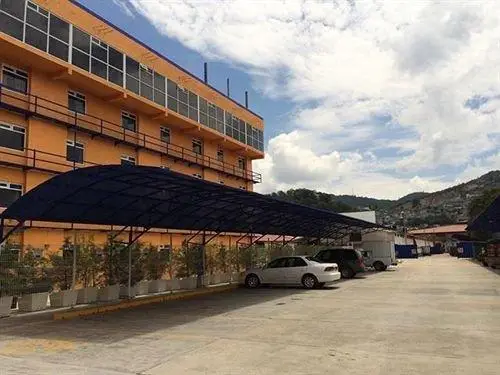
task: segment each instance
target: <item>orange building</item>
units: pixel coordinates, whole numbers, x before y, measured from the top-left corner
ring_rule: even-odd
[[[83,167],[101,164],[130,164],[158,166],[206,180],[252,191],[254,183],[261,182],[261,176],[252,170],[252,160],[263,158],[263,122],[262,118],[127,34],[71,0],[0,0],[0,211],[24,193],[57,174]],[[17,242],[57,250],[64,238],[73,235],[74,231],[92,235],[97,242],[104,241],[107,231],[118,228],[79,226],[33,222],[17,235]],[[142,240],[157,245],[178,246],[187,234],[162,230],[152,230]],[[227,242],[234,240],[234,235],[224,235],[219,240]]]

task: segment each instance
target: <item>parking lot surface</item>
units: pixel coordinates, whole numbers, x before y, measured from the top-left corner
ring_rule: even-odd
[[[41,317],[0,319],[0,374],[97,374],[104,375],[127,374],[232,374],[373,374],[485,374],[498,375],[500,371],[500,276],[468,260],[460,260],[444,254],[420,259],[406,260],[396,268],[382,273],[371,273],[338,283],[332,288],[308,291],[297,288],[263,288],[255,290],[242,289],[187,301],[168,302],[105,315],[67,321],[52,321]]]

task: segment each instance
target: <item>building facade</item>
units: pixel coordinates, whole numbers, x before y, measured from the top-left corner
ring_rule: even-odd
[[[103,164],[129,164],[157,166],[230,187],[252,191],[255,183],[261,182],[261,175],[252,171],[252,160],[263,158],[263,136],[264,124],[262,118],[109,23],[72,0],[0,0],[0,211],[32,188],[58,174],[77,168]],[[77,226],[70,223],[52,224],[33,221],[15,236],[15,242],[47,249],[58,249],[66,237],[79,233],[93,236],[96,242],[104,241],[109,231],[119,229],[99,226]],[[178,246],[188,234],[164,230],[153,230],[142,239],[156,245]],[[221,237],[221,241],[230,242],[237,236],[229,234]]]

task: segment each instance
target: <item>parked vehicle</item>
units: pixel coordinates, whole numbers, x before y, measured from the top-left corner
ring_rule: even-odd
[[[314,257],[316,259],[321,262],[330,263],[337,263],[342,278],[353,278],[358,273],[365,272],[366,268],[364,262],[362,254],[358,250],[343,248],[334,248],[330,249],[325,249],[318,252]]]
[[[492,268],[500,268],[500,239],[494,239],[489,241],[486,245],[486,250],[484,254],[484,257],[483,264]]]
[[[376,271],[385,271],[389,265],[397,265],[396,255],[394,242],[382,241],[363,241],[362,245],[362,249],[358,249],[362,255],[366,266],[375,268]]]
[[[310,289],[324,286],[340,279],[340,275],[337,264],[331,263],[320,263],[311,257],[305,256],[291,256],[289,257],[281,257],[272,261],[262,268],[254,269],[247,271],[245,278],[245,285],[250,288],[255,288],[262,284],[295,285],[302,285],[306,288]]]

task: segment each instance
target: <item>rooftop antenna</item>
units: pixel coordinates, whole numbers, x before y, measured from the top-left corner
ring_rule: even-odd
[[[245,108],[249,109],[248,108],[248,91],[245,91]]]
[[[207,84],[208,84],[208,66],[207,62],[204,62],[204,83]]]
[[[230,97],[230,81],[228,77],[226,81],[227,91],[227,97]]]

